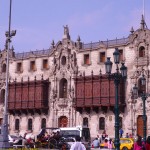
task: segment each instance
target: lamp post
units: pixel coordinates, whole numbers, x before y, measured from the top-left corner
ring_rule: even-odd
[[[116,150],[120,150],[120,146],[119,131],[119,104],[118,89],[120,82],[121,79],[126,79],[127,75],[127,68],[124,64],[123,62],[122,65],[120,69],[121,73],[119,71],[119,58],[120,52],[119,54],[118,48],[115,48],[115,52],[113,53],[114,59],[114,61],[116,65],[116,72],[112,74],[111,75],[112,65],[113,64],[110,60],[110,57],[107,57],[107,61],[105,62],[105,66],[106,72],[109,76],[109,77],[114,79],[115,89],[115,139],[114,143],[115,147]]]
[[[15,37],[16,31],[17,30],[12,30],[11,32],[11,12],[12,0],[10,0],[10,5],[9,20],[9,29],[10,30],[6,31],[5,36],[6,34],[6,43],[5,47],[7,52],[6,67],[6,81],[5,96],[4,110],[3,123],[1,129],[0,149],[1,148],[9,148],[10,146],[8,138],[8,92],[9,94],[8,84],[9,80],[8,82],[9,76],[9,54],[11,39],[14,35]]]
[[[146,124],[147,120],[146,113],[145,103],[148,96],[145,92],[144,90],[141,95],[140,95],[143,102],[143,140],[146,144],[146,137],[147,137],[146,133],[147,129]],[[144,76],[144,73],[141,78],[140,77],[142,86],[145,86],[146,84],[146,80]],[[136,97],[138,94],[138,88],[135,83],[135,86],[133,88],[133,93]]]

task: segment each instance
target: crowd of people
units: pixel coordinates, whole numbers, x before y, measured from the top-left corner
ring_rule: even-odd
[[[114,149],[114,144],[112,139],[108,137],[108,136],[105,130],[104,130],[101,135],[102,136],[97,135],[97,136],[92,142],[92,147],[95,148],[100,148],[101,143],[103,143],[103,148]],[[142,137],[138,135],[137,135],[135,139],[134,138],[133,150],[150,150],[150,136],[147,137],[146,143],[145,144],[142,140]],[[124,133],[122,129],[122,127],[119,131],[119,134],[120,138],[123,138],[123,132]],[[124,137],[125,138],[132,138],[133,140],[134,136],[133,138],[132,134],[125,133],[127,134]]]

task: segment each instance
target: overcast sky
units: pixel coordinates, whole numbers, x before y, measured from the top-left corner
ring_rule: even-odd
[[[140,26],[141,17],[143,10],[143,0],[12,0],[12,20],[11,29],[17,30],[16,36],[12,38],[12,42],[11,45],[13,45],[16,52],[34,51],[35,50],[47,49],[51,46],[51,41],[54,39],[55,43],[62,39],[63,33],[63,26],[68,24],[69,28],[70,34],[72,40],[75,42],[79,34],[83,43],[97,42],[103,40],[112,39],[126,37],[130,34],[130,30],[132,26],[137,30]],[[0,49],[4,49],[5,41],[5,33],[8,29],[9,3],[9,0],[0,0]],[[150,0],[145,0],[145,17],[148,28],[150,28]]]

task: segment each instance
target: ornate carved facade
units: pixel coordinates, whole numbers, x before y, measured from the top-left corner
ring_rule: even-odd
[[[64,27],[63,39],[55,44],[53,40],[50,48],[46,50],[42,50],[23,53],[15,53],[13,48],[9,51],[10,56],[9,67],[9,98],[8,102],[9,118],[9,132],[18,134],[29,131],[37,134],[41,127],[52,127],[86,125],[91,129],[92,138],[105,129],[108,135],[112,137],[114,136],[114,114],[115,94],[114,81],[105,74],[105,66],[104,64],[106,57],[110,57],[113,62],[113,52],[116,47],[119,49],[121,61],[124,61],[128,69],[128,76],[125,82],[121,81],[119,87],[119,98],[120,124],[125,132],[132,133],[135,135],[138,133],[142,135],[142,128],[141,117],[143,113],[142,101],[140,97],[134,97],[132,94],[132,88],[135,83],[140,87],[139,80],[143,73],[145,75],[147,83],[145,89],[147,93],[150,93],[149,79],[149,73],[150,67],[149,63],[150,51],[150,30],[145,25],[145,21],[142,19],[140,28],[134,32],[133,28],[130,35],[126,38],[104,41],[87,44],[82,43],[79,36],[76,41],[72,41],[69,32],[68,26]],[[6,66],[6,51],[5,49],[0,52],[0,74],[0,91],[1,95],[0,104],[0,120],[2,123],[3,115],[3,110],[5,90]],[[150,98],[148,97],[146,101],[147,125],[147,134],[150,134]],[[113,73],[117,67],[113,64]]]

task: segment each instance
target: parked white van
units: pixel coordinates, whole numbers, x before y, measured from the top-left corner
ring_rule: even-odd
[[[91,143],[90,130],[88,127],[78,126],[76,127],[66,127],[60,128],[60,135],[65,138],[70,138],[74,139],[75,142],[75,137],[78,136],[82,137],[81,138],[81,141],[85,146],[87,149],[90,148]],[[71,143],[72,145],[73,141],[73,139]]]

